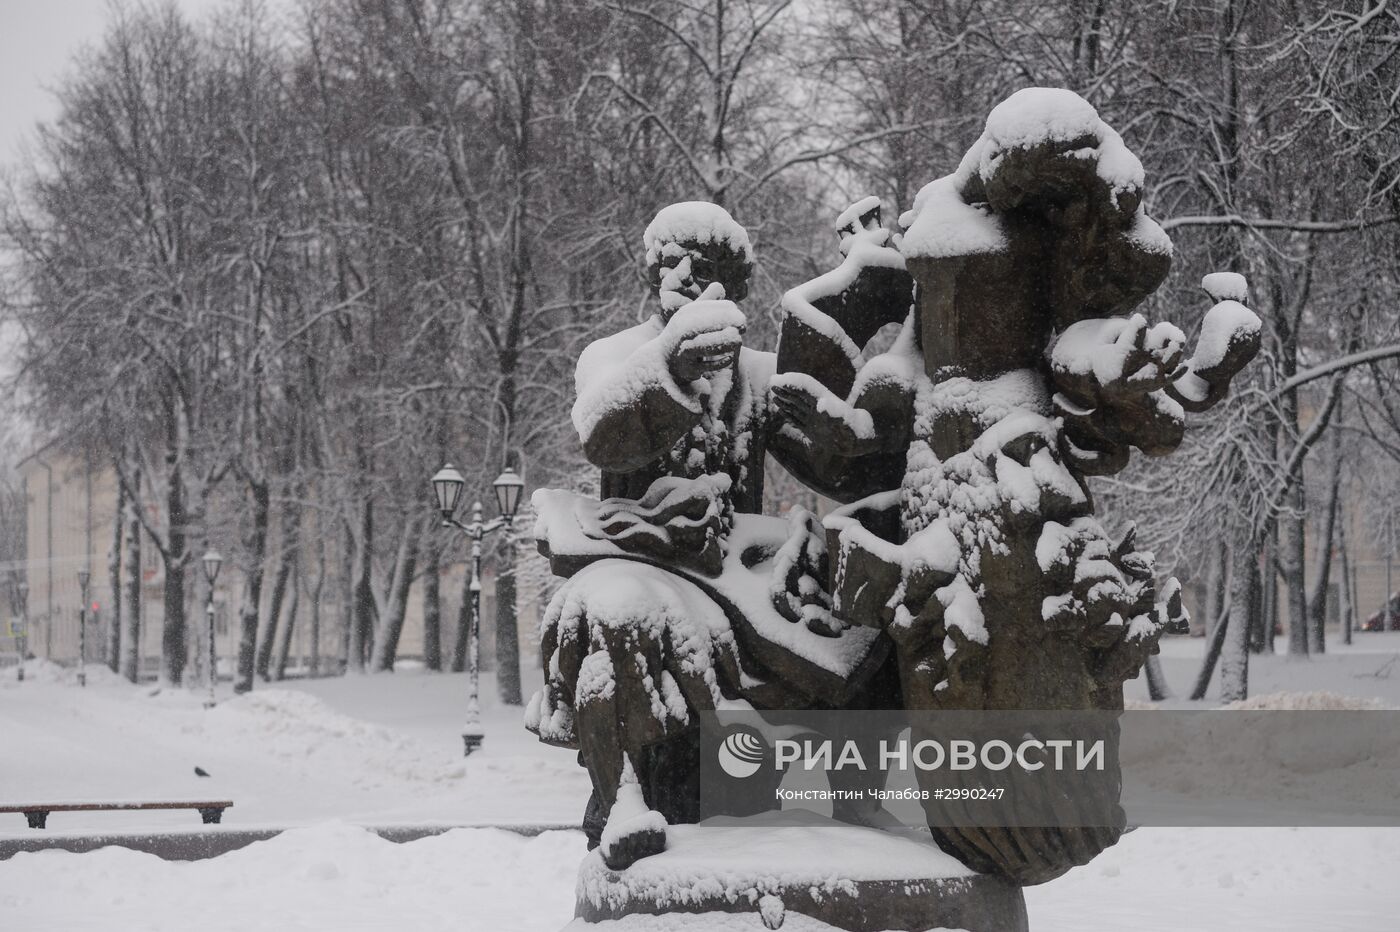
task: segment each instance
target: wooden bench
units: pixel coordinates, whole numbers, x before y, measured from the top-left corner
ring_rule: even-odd
[[[49,813],[59,811],[152,810],[197,809],[206,825],[220,823],[223,811],[233,805],[230,800],[216,801],[187,801],[85,802],[17,804],[0,804],[0,813],[23,812],[31,829],[45,829]]]

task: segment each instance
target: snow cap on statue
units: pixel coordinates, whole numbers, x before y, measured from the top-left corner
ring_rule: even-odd
[[[693,243],[697,244],[722,243],[733,253],[751,264],[754,260],[748,233],[723,207],[709,202],[690,201],[672,204],[660,210],[643,233],[647,264],[653,264],[659,259],[661,248],[668,243]]]
[[[647,227],[643,235],[649,280],[654,292],[662,297],[664,310],[671,313],[682,304],[695,299],[713,283],[722,284],[725,298],[738,302],[746,296],[753,263],[753,250],[746,230],[723,208],[713,203],[693,201],[673,204],[661,210]]]

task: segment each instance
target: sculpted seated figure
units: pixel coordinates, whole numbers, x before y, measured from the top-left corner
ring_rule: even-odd
[[[879,663],[877,631],[833,623],[826,594],[825,538],[814,518],[797,508],[785,519],[759,517],[770,432],[768,390],[775,356],[742,346],[746,320],[736,303],[746,296],[753,258],[747,232],[718,205],[685,202],[662,210],[644,233],[645,256],[659,308],[646,322],[593,343],[579,357],[573,420],[588,459],[602,470],[602,503],[551,489],[536,494],[537,536],[557,575],[569,577],[546,610],[541,641],[546,683],[527,711],[527,726],[547,742],[577,749],[595,788],[584,820],[591,846],[602,845],[605,862],[616,870],[665,847],[665,825],[694,820],[698,801],[698,730],[694,712],[726,707],[803,708],[846,703]]]

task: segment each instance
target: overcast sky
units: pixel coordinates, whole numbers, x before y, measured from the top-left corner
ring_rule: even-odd
[[[32,137],[33,126],[38,121],[52,119],[57,113],[51,90],[61,79],[73,54],[85,44],[93,44],[100,39],[109,16],[109,0],[0,0],[0,162],[12,162],[18,155],[21,141]],[[223,0],[176,0],[177,4],[195,18],[200,18],[210,9],[219,5]]]

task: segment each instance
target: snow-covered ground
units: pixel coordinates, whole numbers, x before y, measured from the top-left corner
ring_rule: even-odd
[[[579,823],[588,792],[588,780],[572,753],[543,746],[521,726],[521,710],[497,707],[493,679],[482,680],[483,720],[487,735],[482,750],[464,761],[461,736],[467,692],[466,677],[415,672],[288,682],[233,699],[224,683],[216,708],[204,710],[205,692],[132,687],[101,666],[89,666],[86,690],[71,685],[72,672],[31,661],[29,682],[13,683],[13,670],[0,685],[0,799],[232,799],[222,822],[243,827],[306,825],[336,818],[377,825],[425,822],[456,824],[518,822]],[[50,831],[188,828],[199,816],[188,811],[154,812],[56,813],[49,817]],[[21,815],[0,817],[0,836],[26,831]],[[211,775],[196,777],[195,766]]]
[[[463,762],[459,734],[465,695],[463,677],[412,672],[284,684],[203,710],[203,694],[132,687],[90,667],[88,689],[79,690],[67,674],[33,663],[29,682],[0,681],[0,801],[218,796],[235,800],[224,821],[231,826],[295,826],[280,836],[213,859],[184,863],[113,847],[86,854],[22,853],[0,863],[0,930],[324,930],[400,928],[419,930],[558,930],[572,915],[574,876],[585,846],[578,832],[552,832],[530,838],[494,829],[462,829],[400,845],[382,840],[359,825],[579,821],[588,781],[570,753],[538,745],[519,724],[519,710],[496,707],[491,682],[484,682],[486,742],[480,753]],[[1400,927],[1400,891],[1390,874],[1400,859],[1400,829],[1140,829],[1085,868],[1026,892],[1035,932],[1317,932],[1390,932]],[[1271,657],[1252,665],[1254,693],[1325,690],[1400,705],[1400,646],[1400,635],[1368,635],[1306,663]],[[48,833],[194,828],[198,817],[190,812],[53,814]],[[1164,647],[1164,668],[1178,695],[1188,692],[1203,642],[1174,640]],[[20,815],[0,815],[0,837],[34,837]],[[1133,683],[1129,697],[1144,699],[1141,683]]]
[[[1249,673],[1250,696],[1263,696],[1273,693],[1326,691],[1345,696],[1377,699],[1389,707],[1400,708],[1400,632],[1354,634],[1354,644],[1344,645],[1335,630],[1330,630],[1327,653],[1299,660],[1291,659],[1284,655],[1251,658]],[[1201,663],[1204,638],[1163,638],[1160,660],[1165,675],[1175,695],[1174,699],[1160,704],[1165,708],[1201,708],[1219,704],[1213,700],[1218,691],[1218,669],[1204,703],[1192,703],[1184,698],[1190,694]],[[1126,685],[1125,695],[1130,699],[1148,700],[1145,678],[1140,677]],[[1286,639],[1279,638],[1277,651],[1286,651]]]

